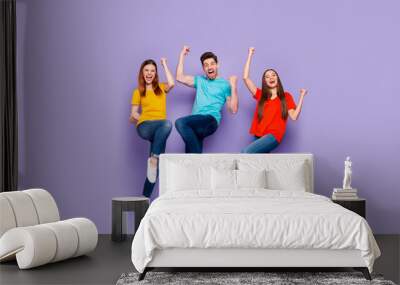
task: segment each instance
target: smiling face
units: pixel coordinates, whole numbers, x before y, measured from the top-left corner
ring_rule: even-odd
[[[268,87],[272,89],[277,87],[278,85],[278,76],[276,72],[272,70],[268,70],[265,74],[264,79]]]
[[[148,64],[143,67],[142,75],[147,86],[148,85],[152,84],[153,81],[156,76],[156,67],[152,64]]]
[[[203,61],[203,69],[207,77],[212,80],[216,78],[217,78],[218,72],[218,63],[213,59],[215,58],[208,58]]]

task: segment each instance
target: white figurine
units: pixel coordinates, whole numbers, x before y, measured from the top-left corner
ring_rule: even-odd
[[[346,157],[346,161],[344,163],[345,166],[344,171],[343,187],[344,191],[346,189],[352,189],[351,184],[352,168],[351,170],[352,164],[350,157]]]

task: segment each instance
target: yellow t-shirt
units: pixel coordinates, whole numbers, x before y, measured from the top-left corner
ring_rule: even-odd
[[[135,89],[132,96],[131,105],[141,105],[141,109],[142,111],[139,119],[136,125],[138,125],[144,121],[149,120],[162,120],[166,119],[166,100],[165,83],[158,83],[162,91],[161,95],[156,95],[153,90],[146,90],[145,96],[140,96],[140,93],[138,89]]]

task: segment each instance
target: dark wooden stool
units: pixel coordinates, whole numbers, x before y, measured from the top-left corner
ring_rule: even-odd
[[[139,226],[140,222],[144,216],[149,206],[150,202],[148,198],[144,197],[116,197],[112,199],[112,241],[122,241],[126,239],[126,215],[123,213],[131,211],[135,213],[135,233]]]

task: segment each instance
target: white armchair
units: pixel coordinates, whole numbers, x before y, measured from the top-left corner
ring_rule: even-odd
[[[95,224],[91,221],[85,218],[77,218],[61,221],[56,203],[50,193],[42,189],[30,189],[30,190],[7,192],[0,193],[0,262],[16,259],[20,269],[26,269],[83,255],[95,249],[98,239],[98,233]]]

